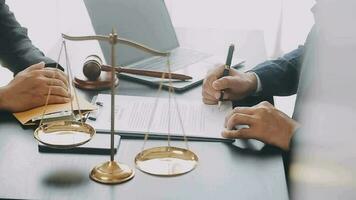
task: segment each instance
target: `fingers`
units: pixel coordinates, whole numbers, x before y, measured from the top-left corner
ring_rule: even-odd
[[[222,136],[225,138],[236,139],[255,139],[251,133],[252,133],[250,129],[242,129],[238,130],[225,130],[222,132]]]
[[[204,104],[206,102],[217,102],[217,98],[213,95],[219,91],[217,91],[213,90],[212,87],[207,84],[204,84],[203,86],[202,95]],[[208,103],[211,104],[216,104],[214,103]]]
[[[218,104],[218,101],[217,100],[213,100],[205,98],[203,98],[203,102],[208,105],[214,105]]]
[[[212,105],[218,104],[219,100],[220,100],[221,92],[222,91],[218,91],[216,96],[213,96],[208,93],[204,91],[203,92],[203,101],[205,104]],[[226,91],[224,91],[223,100],[230,100],[230,96],[231,96],[230,92]]]
[[[32,65],[25,70],[30,71],[31,71],[43,69],[45,66],[45,64],[42,60],[42,62]]]
[[[236,107],[228,113],[225,118],[225,121],[224,126],[227,127],[227,123],[230,118],[235,114],[238,113],[248,115],[253,115],[255,112],[254,108],[248,107]]]
[[[224,69],[222,65],[218,65],[214,70],[209,71],[209,72],[206,78],[204,79],[202,93],[203,98],[203,102],[207,104],[217,104],[217,101],[220,95],[220,91],[215,90],[212,86],[212,83],[220,77],[222,76],[223,70]]]
[[[217,90],[213,88],[211,84],[210,85],[206,84],[207,85],[203,86],[203,98],[205,98],[211,101],[215,101],[217,102],[220,98],[221,94],[221,90]],[[229,91],[224,91],[224,100],[228,100],[230,98],[230,94]],[[214,83],[217,81],[212,82]]]
[[[59,96],[51,95],[48,101],[48,104],[59,104],[66,103],[70,102],[70,98],[63,97]]]
[[[215,97],[220,100],[221,96],[222,94],[223,96],[223,100],[232,100],[230,99],[231,93],[228,91],[230,90],[221,90],[223,91],[219,91],[216,95]]]
[[[202,93],[203,98],[203,102],[206,104],[211,105],[216,105],[218,102],[217,98],[216,100],[215,97],[211,96],[210,94],[203,90],[203,95]]]
[[[231,83],[234,78],[235,77],[229,76],[225,76],[227,77],[223,77],[217,80],[212,83],[212,87],[216,90],[222,90],[227,89],[231,87]]]
[[[220,65],[218,66],[213,70],[211,70],[209,71],[207,76],[205,80],[204,81],[205,83],[211,87],[212,83],[223,75],[224,65]]]
[[[255,106],[258,107],[262,107],[273,108],[274,106],[270,103],[268,101],[265,101],[261,102],[257,105]]]
[[[208,76],[206,77],[211,77],[215,79],[215,80],[222,76],[223,74],[223,73],[225,66],[224,64],[217,64],[216,63],[215,68],[212,68],[214,69],[208,71]]]
[[[220,97],[220,92],[222,91],[219,91],[215,90],[211,87],[208,88],[203,91],[203,97],[213,100],[218,100]]]
[[[48,78],[53,79],[57,79],[63,82],[63,83],[67,88],[68,86],[68,82],[67,77],[64,72],[61,71],[57,69],[49,68],[45,68],[40,71],[41,74]]]
[[[226,127],[228,130],[232,130],[237,125],[247,125],[252,126],[254,120],[252,116],[244,114],[236,113],[235,113],[227,120]]]
[[[214,81],[210,90],[210,92],[209,94],[215,98],[217,100],[219,100],[222,94],[221,94],[223,90],[223,99],[226,100],[230,100],[231,94],[230,89],[232,85],[232,81],[231,80],[235,77],[227,76],[229,77],[224,77]]]
[[[69,94],[68,90],[64,89],[63,87],[57,86],[50,86],[51,88],[50,87],[51,92],[50,90],[50,95],[53,95],[63,97],[70,98],[70,94]],[[48,94],[49,93],[45,94],[48,95]]]
[[[236,107],[233,109],[233,113],[239,113],[248,115],[252,115],[255,114],[255,108],[251,107]]]
[[[46,83],[47,83],[48,86],[59,86],[65,89],[67,89],[67,85],[64,84],[66,83],[62,83],[64,82],[58,79],[46,78],[44,78]]]
[[[224,91],[223,100],[229,100],[234,99],[235,91],[231,90],[237,85],[238,88],[238,84],[236,84],[236,80],[239,80],[238,74],[233,73],[228,76],[220,78],[223,74],[224,66],[221,66],[210,72],[205,80],[204,79],[203,86],[203,90],[202,94],[204,103],[207,102],[207,104],[216,104],[220,98],[221,96],[222,91]]]

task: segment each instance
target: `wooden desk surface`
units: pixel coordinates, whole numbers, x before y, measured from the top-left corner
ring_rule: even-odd
[[[206,142],[191,142],[190,146],[198,154],[200,161],[198,167],[190,173],[181,176],[170,178],[156,177],[145,174],[136,169],[136,177],[127,183],[111,186],[99,184],[90,180],[89,173],[94,166],[109,159],[110,156],[53,154],[39,153],[36,141],[33,137],[33,129],[23,129],[15,119],[9,113],[0,113],[0,198],[33,199],[271,199],[275,200],[288,198],[282,159],[280,152],[272,148],[264,148],[259,151],[240,148],[230,144]],[[245,35],[244,46],[241,50],[241,54],[253,64],[265,60],[265,52],[263,48],[263,37],[261,32],[255,31],[235,37],[238,42],[242,40],[240,36]],[[142,140],[129,140],[125,139],[121,143],[116,159],[134,167],[133,159],[142,146]],[[153,96],[157,91],[153,88],[124,80],[120,80],[119,94]],[[187,98],[194,99],[201,98],[201,86],[182,94],[178,94],[179,98]],[[147,146],[153,146],[165,141],[154,141],[150,140]],[[91,98],[96,92],[81,92]],[[182,146],[181,142],[173,142],[178,146]],[[246,36],[256,35],[250,39]],[[205,30],[199,30],[202,34]]]

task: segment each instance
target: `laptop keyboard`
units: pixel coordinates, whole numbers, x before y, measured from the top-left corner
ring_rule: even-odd
[[[181,69],[187,66],[195,63],[208,57],[209,57],[209,55],[204,53],[188,49],[179,48],[171,53],[170,59],[171,65],[171,70],[174,71]],[[167,58],[165,57],[160,57],[156,56],[158,57],[153,57],[134,64],[130,66],[127,67],[131,68],[136,68],[146,70],[168,71],[167,70]]]

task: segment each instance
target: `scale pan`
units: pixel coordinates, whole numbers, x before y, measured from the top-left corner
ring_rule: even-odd
[[[157,147],[145,150],[139,153],[135,158],[135,163],[138,169],[142,171],[152,175],[163,176],[174,176],[184,174],[193,170],[196,166],[198,162],[198,157],[191,151],[186,149],[175,147],[171,147],[166,146],[162,147]]]
[[[54,148],[63,148],[61,149],[73,148],[84,144],[91,140],[95,133],[95,129],[89,125],[85,123],[78,122],[72,121],[61,121],[59,122],[55,122],[44,124],[36,129],[34,133],[35,139],[47,146]]]

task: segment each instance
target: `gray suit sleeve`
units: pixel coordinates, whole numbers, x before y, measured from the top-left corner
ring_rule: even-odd
[[[0,56],[1,64],[16,74],[21,71],[30,66],[39,62],[44,61],[48,65],[53,65],[54,61],[49,58],[45,57],[43,53],[37,48],[33,45],[27,34],[27,29],[20,26],[16,19],[14,15],[9,9],[9,7],[5,4],[5,0],[0,0]]]

